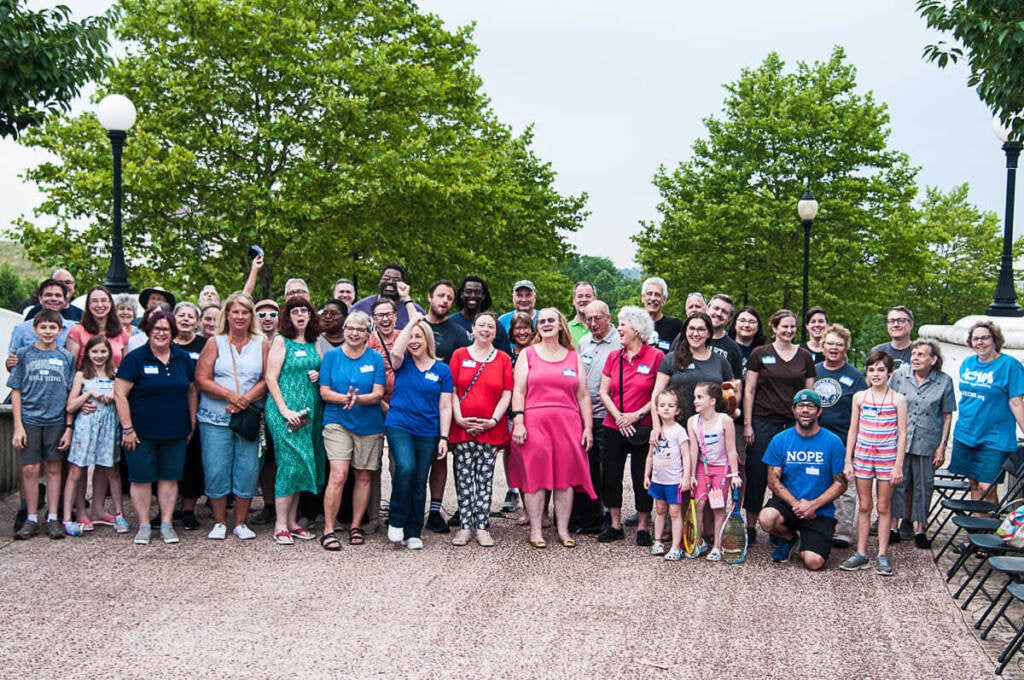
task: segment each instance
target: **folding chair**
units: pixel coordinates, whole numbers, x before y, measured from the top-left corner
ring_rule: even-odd
[[[998,657],[999,664],[994,672],[1000,676],[1013,657],[1021,648],[1024,643],[1024,620],[1021,625],[1015,628],[1016,633]],[[1009,586],[1007,590],[1011,597],[1000,612],[1002,616],[1011,601],[1024,601],[1024,584],[1016,583]]]

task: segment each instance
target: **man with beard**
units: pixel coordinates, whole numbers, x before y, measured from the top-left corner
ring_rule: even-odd
[[[650,277],[643,282],[641,291],[643,305],[654,323],[655,330],[658,335],[657,348],[664,352],[668,352],[681,330],[683,323],[681,319],[663,314],[662,309],[668,298],[668,286],[664,279],[657,277]]]
[[[379,293],[362,298],[352,305],[350,311],[361,311],[372,317],[374,306],[379,298],[385,298],[393,301],[397,307],[395,329],[400,331],[409,323],[409,304],[422,315],[424,310],[406,295],[400,296],[398,284],[405,282],[406,275],[403,266],[396,264],[388,264],[382,270],[379,285]]]
[[[263,462],[259,477],[259,481],[264,503],[262,509],[250,518],[251,523],[257,525],[263,525],[274,522],[276,517],[274,489],[276,473],[276,462],[273,441],[267,428],[264,440],[265,444]],[[279,306],[273,299],[262,299],[255,306],[255,311],[260,328],[266,338],[268,343],[272,343],[278,329],[279,313]]]
[[[447,364],[455,350],[461,347],[469,346],[471,342],[464,329],[449,318],[448,314],[454,304],[455,296],[455,284],[448,280],[441,280],[433,282],[428,290],[428,308],[426,319],[434,334],[436,356]]]
[[[768,466],[768,485],[774,495],[765,504],[759,515],[759,522],[765,531],[780,539],[772,554],[773,562],[787,562],[799,540],[799,555],[807,570],[816,571],[824,567],[831,551],[835,524],[833,501],[846,490],[848,483],[843,472],[845,461],[845,447],[838,437],[820,426],[821,400],[815,390],[803,389],[794,396],[792,409],[796,425],[781,432],[770,441],[762,461]]]
[[[522,312],[528,314],[536,326],[537,313],[536,304],[536,289],[534,284],[528,280],[520,280],[513,285],[513,310],[501,315],[498,319],[498,323],[505,329],[506,333],[510,330],[510,326],[513,315],[517,312]]]
[[[471,342],[473,324],[478,314],[489,310],[492,304],[492,300],[486,284],[480,277],[471,275],[464,278],[457,294],[456,305],[459,311],[448,318],[464,330]],[[511,349],[508,334],[502,326],[498,324],[493,345],[499,350],[511,354]]]

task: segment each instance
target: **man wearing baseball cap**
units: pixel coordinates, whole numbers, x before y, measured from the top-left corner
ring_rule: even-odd
[[[759,519],[762,529],[778,538],[779,542],[771,555],[774,562],[786,562],[796,547],[807,570],[816,571],[824,567],[830,554],[836,521],[833,501],[846,490],[847,481],[844,475],[845,447],[839,437],[820,426],[818,420],[822,410],[820,396],[813,389],[803,389],[795,394],[792,407],[796,425],[781,432],[770,441],[762,460],[768,467],[768,485],[773,495],[760,512]]]
[[[498,318],[498,322],[502,325],[507,333],[510,331],[510,323],[515,312],[523,312],[529,314],[535,326],[537,313],[536,304],[536,289],[534,284],[529,280],[519,280],[514,285],[512,291],[513,310],[502,315]]]

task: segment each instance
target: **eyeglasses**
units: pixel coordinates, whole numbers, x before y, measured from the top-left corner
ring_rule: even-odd
[[[541,325],[556,324],[557,322],[557,318],[538,318],[537,321],[537,326]]]
[[[304,289],[295,289],[286,292],[285,296],[289,298],[299,296],[308,296],[309,294],[308,290]]]
[[[378,320],[382,320],[396,316],[395,312],[387,312],[383,313],[377,313],[373,314],[373,318]]]
[[[836,341],[827,341],[822,344],[827,347],[832,347],[845,348],[845,343]]]
[[[394,276],[382,275],[380,279],[381,282],[390,282],[394,283],[402,281],[402,277],[398,276]]]
[[[905,317],[901,318],[887,319],[887,325],[904,325],[910,323],[910,319]]]
[[[257,317],[261,319],[268,318],[278,318],[278,311],[257,311]]]
[[[361,333],[364,332],[369,332],[369,327],[350,327],[346,326],[344,330],[347,331],[352,331]]]
[[[171,329],[168,327],[163,326],[159,327],[154,327],[150,329],[150,334],[167,334],[171,333]]]
[[[591,324],[598,323],[609,317],[609,315],[602,315],[598,316],[591,316],[585,317],[585,324]]]
[[[986,335],[978,336],[980,335],[975,335],[971,337],[971,342],[985,341],[994,339],[992,335]]]
[[[693,335],[705,335],[709,332],[704,328],[700,328],[695,327],[687,329],[687,333]]]

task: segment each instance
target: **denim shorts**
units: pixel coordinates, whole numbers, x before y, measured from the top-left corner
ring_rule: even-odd
[[[206,487],[206,494],[209,498],[218,499],[226,496],[231,493],[240,498],[247,499],[255,494],[260,466],[259,451],[259,441],[249,441],[238,435],[226,426],[200,423],[199,427],[202,440],[203,469]]]
[[[1013,451],[1001,451],[985,446],[970,446],[958,440],[954,440],[952,453],[949,466],[949,471],[986,484],[1002,482],[1003,473],[1002,464]]]

